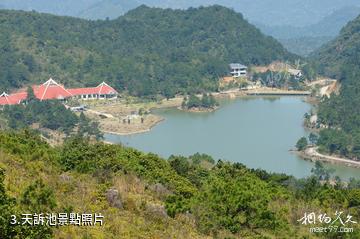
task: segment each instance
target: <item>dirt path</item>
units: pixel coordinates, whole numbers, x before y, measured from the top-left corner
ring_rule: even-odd
[[[342,164],[347,166],[352,167],[360,168],[360,161],[356,161],[344,158],[333,156],[332,156],[321,154],[317,151],[317,147],[309,147],[303,153],[299,153],[305,158],[309,158],[312,160],[318,160],[333,163],[338,164]]]
[[[317,85],[324,86],[333,84],[333,83],[338,81],[334,79],[329,79],[325,78],[323,79],[319,79],[315,81],[313,81],[306,85],[310,86],[314,86]]]

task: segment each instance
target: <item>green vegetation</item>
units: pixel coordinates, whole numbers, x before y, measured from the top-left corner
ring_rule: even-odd
[[[331,173],[318,162],[313,171],[314,175],[308,178],[299,180],[283,174],[270,174],[260,170],[250,170],[240,163],[233,164],[220,161],[216,163],[210,156],[197,154],[190,157],[172,156],[167,161],[153,154],[147,154],[119,145],[108,145],[101,143],[90,143],[85,139],[78,137],[68,139],[63,146],[53,148],[41,141],[38,136],[26,131],[22,133],[0,132],[0,166],[5,174],[5,182],[0,184],[0,196],[2,212],[0,217],[2,238],[22,238],[26,230],[42,230],[41,238],[55,237],[88,238],[133,238],[166,237],[173,238],[177,235],[189,238],[204,238],[208,236],[221,238],[306,238],[309,234],[308,227],[297,222],[306,212],[317,211],[333,215],[340,208],[345,215],[350,214],[355,218],[359,218],[359,205],[360,182],[352,179],[348,186],[337,179],[335,187],[329,184],[329,180],[333,180]],[[35,227],[27,228],[9,225],[11,214],[18,214],[24,211],[41,210],[48,212],[100,212],[105,215],[106,227],[89,227],[85,230],[81,227],[55,227],[51,230],[45,227]],[[312,237],[327,238],[337,238],[345,234],[327,233],[315,233]],[[358,224],[352,224],[355,232],[346,234],[346,238],[356,238],[360,237]],[[106,195],[109,191],[119,193],[116,203]],[[34,235],[27,238],[39,238]]]
[[[320,69],[323,74],[340,79],[344,77],[344,67],[350,64],[354,64],[356,70],[358,67],[358,58],[359,52],[358,50],[360,42],[360,34],[358,30],[360,26],[360,16],[355,19],[347,24],[341,31],[339,36],[328,44],[327,44],[312,54],[312,59],[320,63]]]
[[[256,81],[260,81],[263,86],[275,88],[285,88],[295,90],[304,90],[305,88],[305,79],[309,79],[311,80],[313,76],[308,75],[310,76],[305,75],[299,78],[293,75],[291,75],[287,72],[274,72],[269,70],[263,73],[254,73],[253,76],[253,80]]]
[[[12,34],[10,30],[1,27],[0,42],[0,65],[2,66],[0,69],[0,87],[1,91],[11,88],[18,88],[24,85],[29,83],[30,79],[30,75],[38,71],[39,71],[38,65],[31,54],[24,52],[20,52],[14,45],[12,41]]]
[[[185,10],[158,9],[142,6],[115,20],[107,21],[89,21],[67,17],[60,17],[30,12],[0,10],[0,64],[5,67],[0,68],[0,91],[9,90],[26,84],[43,82],[50,75],[67,86],[93,86],[99,83],[99,79],[109,83],[119,90],[126,91],[135,96],[155,96],[159,94],[171,98],[177,93],[195,93],[207,91],[216,91],[218,87],[218,77],[228,73],[228,64],[233,61],[249,65],[267,64],[275,60],[294,60],[295,56],[289,53],[274,39],[266,36],[244,19],[242,15],[224,7],[216,6]]]
[[[316,161],[315,163],[315,167],[310,171],[314,174],[314,176],[320,180],[324,180],[326,181],[330,180],[331,176],[334,172],[334,170],[328,169],[325,168],[323,164],[320,161]]]
[[[301,137],[303,138],[300,138],[296,144],[296,146],[297,150],[301,151],[305,149],[306,149],[306,148],[308,145],[308,141],[306,137]]]
[[[73,134],[77,134],[81,136],[92,137],[99,139],[103,137],[98,127],[98,123],[90,120],[82,113],[78,116],[70,110],[65,108],[65,107],[60,101],[56,100],[39,101],[35,97],[31,87],[28,90],[28,95],[27,104],[15,105],[6,105],[0,114],[7,122],[8,127],[14,129],[22,129],[30,127],[36,128],[42,128],[64,132],[67,137]]]
[[[192,93],[189,97],[185,97],[182,103],[182,108],[185,109],[195,109],[193,108],[202,109],[215,109],[219,104],[216,100],[213,95],[209,94],[203,94],[201,98],[193,94]]]
[[[337,77],[341,84],[340,95],[333,95],[329,98],[324,98],[319,106],[318,113],[318,124],[329,128],[320,130],[320,136],[318,143],[322,152],[333,154],[338,154],[342,156],[358,160],[360,159],[360,83],[359,79],[360,73],[359,49],[360,45],[360,35],[358,30],[360,26],[360,17],[348,24],[341,32],[340,36],[331,43],[318,52],[314,60],[319,60],[321,64],[320,69],[329,75]]]
[[[39,123],[41,128],[42,127],[54,130],[59,130],[70,133],[77,123],[78,119],[76,115],[69,110],[67,110],[61,102],[55,100],[53,101],[33,101],[26,105],[21,105],[5,106],[3,112],[0,112],[4,115],[8,122],[9,127],[15,129],[25,128],[35,123]]]
[[[6,238],[51,238],[52,233],[52,229],[47,226],[39,227],[34,227],[26,225],[11,225],[10,223],[13,219],[10,215],[18,215],[19,211],[16,211],[17,203],[15,199],[8,196],[5,189],[3,181],[4,181],[4,171],[0,168],[0,208],[1,212],[0,219],[0,237],[5,239]],[[44,202],[47,203],[47,202],[41,200],[47,200],[48,198],[42,196],[38,197],[35,195],[28,194],[30,189],[24,193],[26,193],[26,200],[37,200],[33,206],[37,206]],[[41,193],[47,192],[46,190],[42,190]],[[28,210],[32,210],[35,208],[31,208]]]
[[[309,140],[310,144],[315,145],[316,145],[319,139],[319,136],[316,134],[312,132],[311,132],[308,138],[309,138]]]
[[[303,37],[294,38],[278,39],[280,43],[281,42],[283,46],[291,52],[300,56],[306,57],[308,56],[316,50],[323,46],[325,44],[331,41],[335,36],[320,36],[316,37],[308,36],[301,36]]]

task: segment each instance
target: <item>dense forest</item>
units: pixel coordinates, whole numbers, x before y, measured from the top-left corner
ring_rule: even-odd
[[[357,18],[350,22],[340,31],[340,35],[335,39],[321,48],[317,51],[312,54],[312,59],[320,64],[322,73],[329,76],[339,78],[343,78],[344,66],[350,64],[352,64],[358,70],[358,60],[360,44],[360,15]]]
[[[217,89],[218,77],[228,73],[228,63],[239,62],[249,65],[267,64],[275,60],[294,60],[295,56],[289,53],[274,39],[266,36],[244,19],[242,15],[224,7],[216,6],[185,10],[165,10],[142,6],[115,20],[90,21],[67,17],[60,17],[32,12],[0,10],[0,65],[0,90],[9,90],[26,84],[43,82],[51,76],[66,85],[77,86],[93,86],[105,80],[119,90],[127,90],[130,94],[138,96],[153,96],[159,94],[171,96],[177,93],[213,91]]]
[[[0,120],[2,119],[3,125],[0,123],[0,128],[7,128],[16,130],[25,129],[31,127],[37,130],[46,129],[61,132],[67,137],[72,135],[76,135],[84,137],[90,137],[98,139],[102,138],[102,134],[99,129],[98,122],[88,119],[82,112],[79,116],[65,107],[63,103],[57,100],[53,100],[41,101],[36,98],[31,87],[28,87],[28,96],[25,104],[15,105],[8,105],[0,108]],[[46,135],[46,131],[41,133]]]
[[[330,185],[329,180],[334,180],[327,169],[317,162],[312,176],[305,179],[296,179],[290,176],[279,174],[270,174],[260,170],[251,170],[238,163],[233,164],[222,161],[215,162],[210,156],[198,154],[189,157],[173,156],[165,160],[153,154],[147,154],[119,145],[109,145],[101,143],[91,143],[80,137],[69,138],[62,147],[53,148],[41,141],[37,135],[26,130],[22,132],[0,132],[0,209],[0,238],[62,238],[66,237],[79,238],[203,238],[209,236],[220,238],[308,238],[310,225],[302,225],[299,221],[307,213],[325,213],[334,220],[336,210],[343,210],[343,220],[349,215],[359,219],[360,193],[360,182],[352,179],[347,185],[335,178],[335,185]],[[17,221],[23,212],[41,213],[68,213],[85,211],[104,215],[105,226],[80,227],[71,225],[58,227],[10,225],[12,215],[17,215]],[[354,228],[354,233],[313,233],[312,237],[327,238],[360,238],[358,224],[349,223],[345,225]],[[341,226],[339,220],[332,225]],[[319,226],[327,224],[319,222]]]
[[[329,127],[320,131],[320,138],[318,142],[321,150],[330,153],[334,153],[359,160],[360,156],[360,83],[359,79],[360,77],[360,32],[360,17],[359,17],[351,22],[344,28],[343,28],[339,37],[319,51],[313,59],[320,62],[320,68],[326,74],[330,76],[336,77],[340,80],[341,88],[339,95],[333,95],[329,98],[323,99],[319,106],[319,123]]]
[[[184,97],[184,99],[182,103],[182,109],[195,109],[193,108],[200,109],[214,109],[219,106],[219,103],[218,103],[213,95],[204,93],[201,97],[199,97],[197,96],[192,94],[187,97]]]
[[[320,138],[318,142],[320,146],[320,150],[333,154],[334,153],[360,161],[360,83],[359,79],[360,75],[360,69],[356,69],[359,65],[351,65],[349,64],[342,74],[342,87],[339,95],[333,95],[329,98],[324,100],[319,106],[318,117],[319,115],[319,123],[325,125],[329,126],[329,128],[320,130]]]

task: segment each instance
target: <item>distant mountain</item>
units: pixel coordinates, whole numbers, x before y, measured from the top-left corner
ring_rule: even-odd
[[[346,25],[341,31],[339,36],[335,39],[317,51],[312,54],[312,58],[321,65],[323,72],[331,76],[337,77],[341,75],[342,68],[347,65],[352,65],[354,71],[356,70],[360,70],[360,15],[357,18]]]
[[[302,37],[290,39],[279,39],[279,41],[285,48],[291,52],[301,56],[307,57],[308,56],[313,52],[318,49],[325,44],[333,39],[333,37],[329,37],[326,36],[322,37]]]
[[[324,44],[335,38],[339,33],[342,27],[343,27],[350,21],[356,18],[360,13],[360,7],[352,6],[348,6],[335,11],[331,14],[327,16],[319,22],[305,27],[279,26],[272,27],[266,26],[262,24],[256,24],[265,34],[270,35],[274,37],[280,41],[288,50],[299,55],[306,56]]]
[[[348,6],[333,12],[325,17],[317,23],[304,27],[295,27],[287,25],[283,26],[268,26],[261,24],[256,24],[264,33],[272,36],[278,39],[289,39],[303,37],[324,37],[337,36],[342,28],[350,21],[356,18],[360,13],[360,7],[354,6]]]
[[[83,10],[100,1],[101,0],[0,0],[0,5],[7,9],[21,10],[30,11],[34,10],[39,12],[48,13],[59,15],[73,16],[77,16],[79,12]]]
[[[260,23],[272,26],[280,26],[287,25],[300,27],[314,24],[320,21],[325,17],[333,12],[346,6],[360,6],[360,2],[357,0],[260,0],[256,1],[252,0],[243,0],[239,1],[235,0],[223,0],[219,3],[233,8],[237,11],[242,12],[246,18],[247,18],[252,22],[260,22]]]
[[[130,10],[135,8],[141,5],[143,3],[139,0],[129,0],[106,0],[104,1],[102,0],[81,11],[76,15],[79,17],[89,19],[105,19],[107,18],[114,19],[122,15],[123,15]]]
[[[216,4],[225,6],[233,9],[241,13],[251,22],[257,22],[272,26],[282,25],[299,26],[304,26],[314,24],[320,21],[332,12],[347,6],[360,6],[359,0],[191,0],[114,0],[41,0],[0,0],[0,4],[5,6],[6,8],[24,10],[33,10],[60,15],[64,15],[89,18],[90,19],[104,19],[108,17],[112,19],[122,15],[128,11],[143,4],[155,7],[179,9],[186,9],[190,7],[207,6]]]
[[[216,90],[218,77],[228,73],[228,63],[239,62],[249,65],[267,64],[275,60],[294,60],[295,56],[284,49],[282,45],[271,37],[267,37],[243,18],[241,14],[221,6],[184,10],[166,10],[141,6],[116,20],[94,21],[29,12],[0,10],[0,90],[14,88],[34,82],[38,83],[52,76],[59,81],[68,85],[94,85],[105,80],[120,90],[128,90],[131,94],[141,96],[162,94],[171,95],[179,92],[190,91],[198,92]]]

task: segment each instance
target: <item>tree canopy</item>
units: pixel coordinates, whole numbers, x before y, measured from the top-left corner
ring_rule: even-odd
[[[98,123],[89,119],[82,113],[78,116],[73,112],[65,107],[60,101],[54,100],[40,101],[34,98],[32,90],[28,89],[29,96],[25,105],[11,105],[5,106],[3,110],[0,112],[0,116],[2,116],[6,119],[8,127],[12,129],[24,129],[38,124],[39,128],[43,128],[60,131],[64,133],[68,136],[74,134],[78,134],[82,136],[94,137],[98,139],[102,138],[102,134],[98,127]]]
[[[31,83],[38,83],[52,76],[65,85],[78,86],[93,86],[105,80],[119,90],[127,90],[131,95],[146,96],[160,94],[170,97],[177,93],[190,92],[213,91],[217,89],[218,77],[228,73],[228,63],[239,62],[249,65],[267,64],[275,60],[294,60],[295,56],[287,52],[275,39],[264,35],[235,11],[219,6],[192,8],[185,10],[176,10],[152,8],[141,6],[114,20],[90,21],[67,17],[61,17],[31,12],[0,10],[0,64],[5,67],[0,68],[0,90],[7,90]]]
[[[324,213],[333,214],[338,208],[358,219],[360,202],[358,197],[360,182],[353,178],[347,186],[337,179],[334,187],[329,182],[334,180],[331,172],[318,162],[311,177],[299,179],[283,174],[271,174],[261,170],[248,169],[243,164],[220,161],[215,162],[209,155],[197,154],[189,157],[172,156],[167,160],[150,153],[145,153],[119,145],[111,145],[98,142],[92,144],[86,139],[77,136],[67,139],[64,145],[54,148],[43,142],[37,135],[27,131],[21,132],[0,132],[1,167],[6,170],[0,170],[0,207],[2,211],[0,218],[0,238],[49,238],[55,234],[67,235],[75,230],[71,226],[67,227],[50,228],[42,226],[26,227],[9,225],[11,214],[17,215],[24,211],[58,212],[98,210],[104,212],[109,229],[104,230],[100,227],[92,227],[85,231],[79,230],[77,235],[118,236],[120,231],[110,228],[116,228],[134,220],[145,217],[146,224],[137,224],[129,229],[130,235],[138,235],[143,225],[148,229],[142,237],[168,233],[170,223],[175,222],[184,234],[189,228],[201,235],[215,237],[223,233],[232,238],[251,238],[270,236],[276,238],[295,238],[308,236],[308,232],[297,221],[313,207]],[[105,192],[117,186],[124,187],[121,196],[125,206],[120,209],[113,207],[104,197]],[[152,200],[156,200],[157,204],[163,205],[166,210],[162,219],[146,209],[152,204]],[[327,232],[313,235],[322,238],[338,238],[342,233]],[[348,238],[359,238],[358,224],[352,224],[354,231]],[[163,196],[152,198],[152,194],[166,192]],[[135,191],[129,186],[133,178]],[[5,187],[3,183],[4,177],[9,179]],[[144,188],[140,190],[139,184],[144,184]],[[149,223],[157,226],[149,228]],[[12,199],[8,194],[15,195]]]

